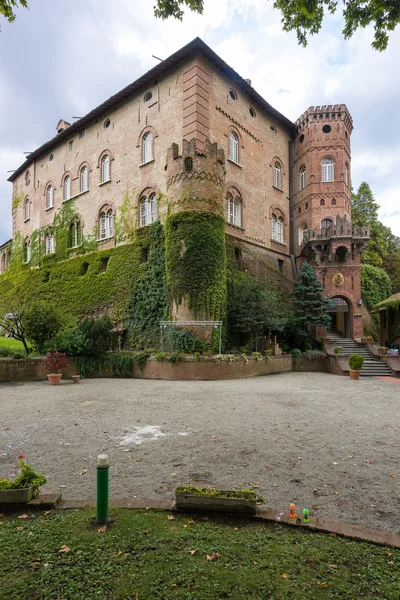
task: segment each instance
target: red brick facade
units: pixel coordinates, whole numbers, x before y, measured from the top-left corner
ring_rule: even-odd
[[[351,333],[359,333],[356,305],[360,297],[359,263],[360,235],[354,242],[352,232],[343,240],[330,232],[322,252],[312,242],[324,218],[347,217],[346,228],[350,221],[350,140],[352,121],[345,105],[311,108],[294,124],[269,105],[254,89],[200,40],[196,39],[76,123],[58,122],[58,136],[31,154],[23,165],[12,175],[14,204],[13,217],[13,236],[18,232],[28,242],[33,232],[51,227],[55,215],[65,201],[65,177],[70,176],[70,199],[74,200],[76,214],[86,235],[95,230],[99,249],[116,245],[116,236],[102,233],[101,214],[117,217],[126,192],[133,199],[135,219],[138,227],[143,226],[140,210],[140,199],[157,196],[156,218],[164,221],[168,205],[158,200],[167,197],[172,210],[183,210],[186,201],[197,210],[224,211],[227,220],[226,233],[233,239],[243,266],[263,277],[273,267],[290,282],[294,279],[293,267],[306,257],[313,261],[329,297],[339,292],[349,303],[351,315]],[[334,256],[339,243],[349,251],[339,266],[345,282],[339,286],[331,282],[338,271]],[[321,182],[321,161],[328,156],[333,162],[333,182]],[[305,189],[299,190],[299,169],[305,165]],[[109,177],[103,182],[103,159],[107,155],[109,162]],[[82,171],[86,167],[88,176],[87,189],[82,189]],[[52,207],[46,206],[48,185],[52,187]],[[307,224],[307,245],[298,235]],[[332,129],[327,133],[322,132],[326,124]],[[145,139],[152,141],[145,149]]]

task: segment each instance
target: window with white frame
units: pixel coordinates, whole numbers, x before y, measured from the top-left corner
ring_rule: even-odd
[[[280,163],[276,161],[274,164],[274,187],[281,189],[281,167]]]
[[[326,159],[323,159],[321,164],[322,172],[322,182],[333,182],[334,180],[334,163],[333,159],[329,158],[324,158]]]
[[[153,160],[153,135],[151,132],[147,132],[144,136],[142,142],[142,162],[143,164],[149,162]]]
[[[150,224],[156,221],[157,217],[157,203],[156,194],[154,193],[147,197],[142,197],[140,201],[140,225],[145,226]]]
[[[300,191],[304,189],[306,186],[306,168],[304,164],[300,169],[299,174],[299,189]]]
[[[275,214],[272,215],[271,234],[271,239],[277,242],[282,243],[283,243],[283,219],[280,215],[278,218]]]
[[[80,244],[81,228],[79,219],[71,223],[70,228],[70,246],[71,248],[75,248],[79,246]]]
[[[80,179],[80,192],[84,192],[88,191],[88,170],[86,166],[85,166],[81,168]]]
[[[349,184],[349,166],[347,162],[345,164],[345,182],[348,187]]]
[[[299,246],[302,244],[307,231],[308,231],[308,226],[307,224],[303,224],[303,225],[299,227],[298,232],[298,242]]]
[[[108,155],[107,154],[102,157],[101,162],[101,183],[104,183],[110,180],[110,159]]]
[[[100,239],[107,239],[113,237],[114,234],[113,229],[114,229],[113,224],[113,216],[112,211],[111,209],[101,212],[100,217]]]
[[[63,193],[64,197],[64,201],[69,200],[71,196],[71,180],[69,176],[67,175],[64,179]]]
[[[228,192],[226,198],[226,221],[232,225],[241,226],[241,200],[239,196],[234,196],[232,193]]]
[[[29,263],[30,262],[31,254],[31,248],[30,241],[28,238],[25,240],[24,249],[24,261],[25,263]]]
[[[54,240],[54,234],[52,233],[48,233],[45,238],[45,252],[46,254],[50,254],[54,253],[54,247],[55,249]]]
[[[48,209],[53,207],[53,187],[51,184],[47,186],[46,195],[46,208]]]
[[[27,198],[25,199],[24,212],[24,217],[25,221],[29,220],[30,218],[30,203],[29,198]]]
[[[229,159],[237,163],[239,163],[239,139],[236,133],[232,131],[231,131],[229,135]]]

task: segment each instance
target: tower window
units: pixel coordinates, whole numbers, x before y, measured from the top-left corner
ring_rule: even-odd
[[[328,133],[331,131],[331,126],[329,125],[324,125],[322,129],[323,132],[327,134]]]
[[[347,162],[345,164],[345,182],[348,187],[349,184],[349,166]]]
[[[249,112],[252,118],[255,118],[256,117],[256,113],[254,109],[255,108],[250,107],[249,110]]]
[[[301,134],[299,138],[299,142],[302,143],[303,143],[304,139],[304,134]]]
[[[185,172],[189,172],[193,170],[193,161],[191,157],[186,157],[184,161],[184,168]]]
[[[326,229],[330,228],[333,224],[332,220],[330,219],[323,219],[321,222],[321,228]]]
[[[226,198],[226,221],[232,225],[241,226],[241,200],[239,196],[233,197],[232,193],[228,192]]]
[[[320,205],[323,206],[325,206],[325,200],[323,199],[320,200]]]
[[[332,205],[336,205],[336,199],[334,199],[336,198],[332,199]]]
[[[231,89],[229,91],[229,95],[231,98],[231,99],[236,101],[237,99],[237,95],[235,91]]]
[[[304,164],[300,169],[299,174],[299,189],[300,191],[304,189],[306,186],[306,168]]]
[[[322,172],[322,182],[333,182],[334,180],[334,161],[330,158],[326,158],[324,159],[323,159],[321,164]]]

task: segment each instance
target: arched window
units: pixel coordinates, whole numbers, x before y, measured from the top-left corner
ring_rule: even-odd
[[[30,202],[28,196],[25,200],[24,209],[24,217],[25,221],[29,220],[30,218]]]
[[[81,228],[80,221],[76,220],[71,223],[70,228],[70,240],[69,240],[71,248],[75,248],[79,246],[81,242]]]
[[[331,202],[332,205],[336,205],[337,203],[335,198],[333,198]]]
[[[100,214],[100,220],[99,224],[100,232],[100,239],[107,239],[113,237],[114,233],[113,232],[113,217],[112,210],[108,209],[107,211],[102,211]]]
[[[110,159],[108,155],[107,154],[102,157],[101,162],[101,183],[104,183],[110,180]]]
[[[322,182],[333,182],[334,180],[334,161],[330,158],[326,158],[321,161],[322,174]]]
[[[349,166],[347,162],[345,164],[345,182],[348,187],[349,184]]]
[[[47,187],[46,194],[46,208],[48,209],[53,207],[53,187],[50,183]]]
[[[156,221],[157,217],[157,203],[156,194],[154,193],[149,196],[150,197],[143,196],[140,201],[140,226],[146,226]]]
[[[151,132],[147,132],[144,136],[143,138],[142,145],[142,160],[143,164],[149,162],[153,160],[153,135]]]
[[[331,227],[333,223],[331,219],[323,219],[321,222],[321,228],[323,228],[327,229]]]
[[[325,206],[325,200],[323,199],[320,200],[320,205],[323,206]]]
[[[25,241],[24,246],[24,261],[25,263],[29,263],[30,262],[31,254],[31,246],[29,238],[28,237]]]
[[[272,215],[271,234],[271,239],[278,242],[283,243],[283,219],[282,217],[278,217],[274,214]]]
[[[80,190],[81,192],[85,192],[89,190],[88,183],[88,169],[85,165],[81,170],[80,175]]]
[[[193,161],[191,157],[186,157],[184,161],[184,168],[185,172],[189,172],[193,170]]]
[[[277,188],[281,189],[281,166],[279,162],[275,162],[274,167],[274,186]]]
[[[300,169],[299,174],[299,189],[300,191],[304,189],[306,186],[306,168],[304,164]]]
[[[52,233],[47,233],[45,237],[45,252],[46,254],[50,254],[54,253],[55,249],[54,238],[54,234]]]
[[[63,187],[64,193],[64,201],[69,200],[71,196],[71,181],[69,176],[67,175],[64,179],[64,183]]]
[[[226,198],[226,219],[228,223],[238,226],[241,226],[241,198],[238,196],[234,196],[232,193],[228,192]]]
[[[235,132],[231,131],[229,135],[229,159],[237,163],[239,163],[239,140],[237,135]]]

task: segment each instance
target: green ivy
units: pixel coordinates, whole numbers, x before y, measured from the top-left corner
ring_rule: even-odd
[[[361,264],[361,285],[362,297],[368,309],[371,310],[377,304],[390,296],[392,291],[390,278],[383,269],[367,264]]]
[[[386,310],[387,326],[387,330],[389,338],[389,343],[393,343],[400,338],[400,308],[389,308]]]
[[[193,311],[195,319],[213,319],[218,320],[225,314],[226,304],[226,261],[225,238],[225,222],[222,216],[206,212],[181,212],[167,217],[165,227],[165,237],[167,280],[170,304],[175,302],[178,307],[185,300],[188,308]]]

